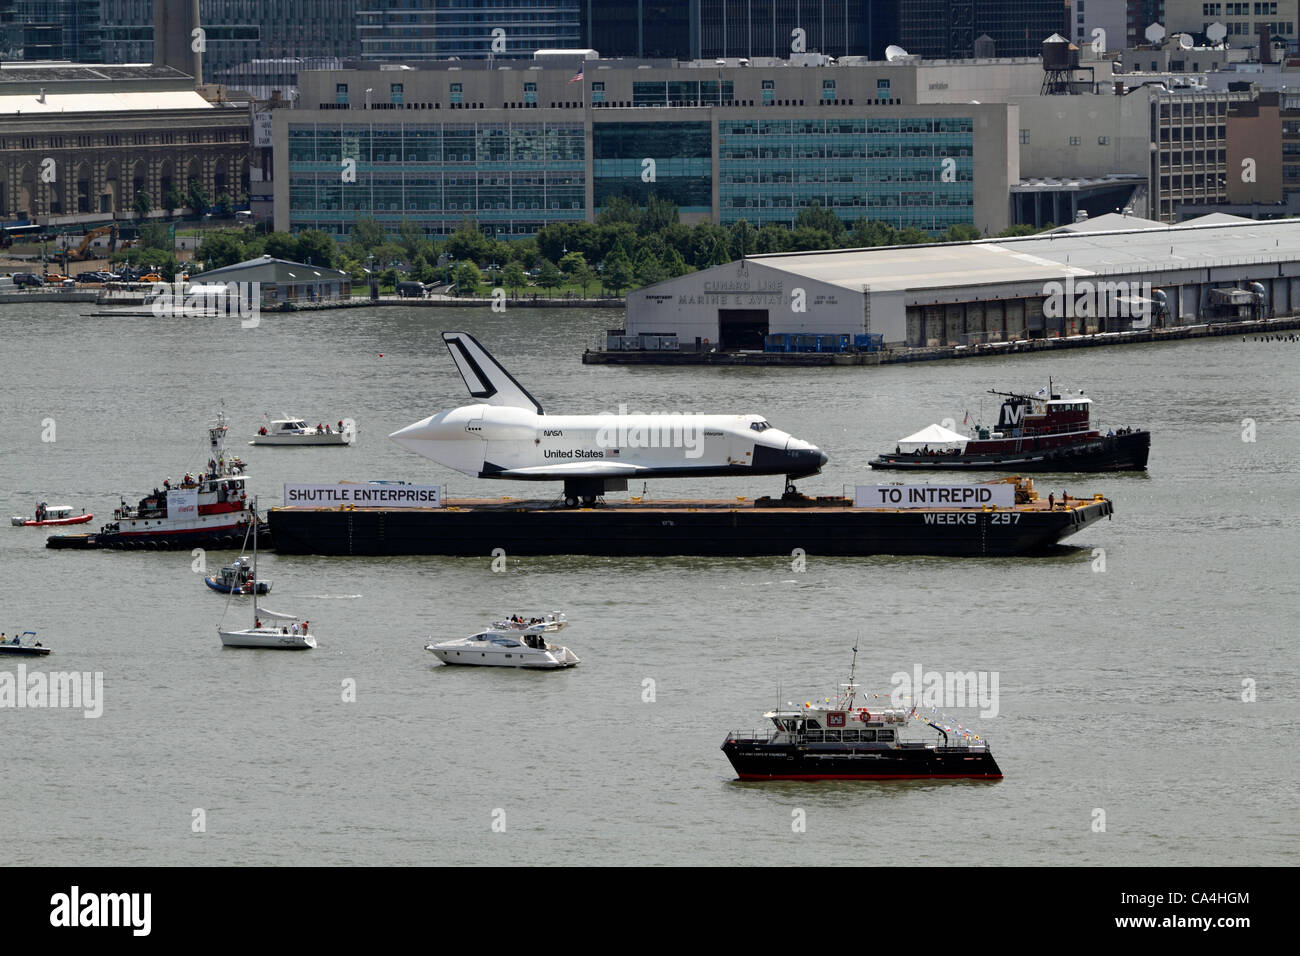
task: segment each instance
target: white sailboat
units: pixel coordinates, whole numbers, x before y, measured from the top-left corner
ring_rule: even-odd
[[[309,623],[296,615],[277,612],[258,607],[256,588],[253,597],[253,628],[228,630],[219,625],[217,630],[224,647],[300,650],[317,647],[315,639],[309,632]],[[257,581],[257,536],[253,535],[253,578]],[[256,523],[256,500],[253,504],[254,523]]]

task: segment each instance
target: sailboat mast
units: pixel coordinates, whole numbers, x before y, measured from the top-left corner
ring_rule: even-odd
[[[258,607],[257,596],[259,579],[257,567],[258,546],[257,511],[257,498],[255,497],[252,503],[252,507],[250,516],[251,520],[250,526],[253,539],[252,597],[254,629],[256,629],[258,621]]]

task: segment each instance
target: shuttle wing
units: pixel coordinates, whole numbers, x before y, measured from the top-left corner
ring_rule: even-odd
[[[471,334],[464,332],[443,332],[443,339],[471,396],[489,405],[509,406],[533,410],[538,414],[543,414],[542,406]]]
[[[570,463],[509,469],[491,476],[505,478],[537,478],[554,475],[556,479],[580,477],[621,477],[654,470],[649,467],[624,463],[574,462]]]

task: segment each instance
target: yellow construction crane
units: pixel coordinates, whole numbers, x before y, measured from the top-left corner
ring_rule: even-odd
[[[110,235],[109,250],[110,254],[115,250],[118,236],[118,225],[113,223],[88,231],[85,235],[77,249],[69,252],[69,259],[80,261],[96,257],[91,248],[93,241],[105,235]]]

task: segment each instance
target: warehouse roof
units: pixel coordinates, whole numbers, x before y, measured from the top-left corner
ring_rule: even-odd
[[[1162,271],[1232,265],[1250,261],[1300,261],[1300,219],[1167,226],[1134,230],[1048,234],[1024,238],[751,256],[749,262],[860,292],[867,285],[873,291],[908,290],[1029,281],[1050,281],[1072,275],[1139,275]]]
[[[0,85],[0,116],[33,115],[45,116],[66,113],[172,110],[179,109],[214,109],[213,105],[196,92],[185,90],[59,93],[53,91],[45,93],[3,93],[4,87]]]
[[[230,281],[257,281],[266,283],[293,284],[340,280],[350,278],[350,273],[321,266],[300,263],[264,256],[205,272],[198,276],[205,283],[213,280]]]

